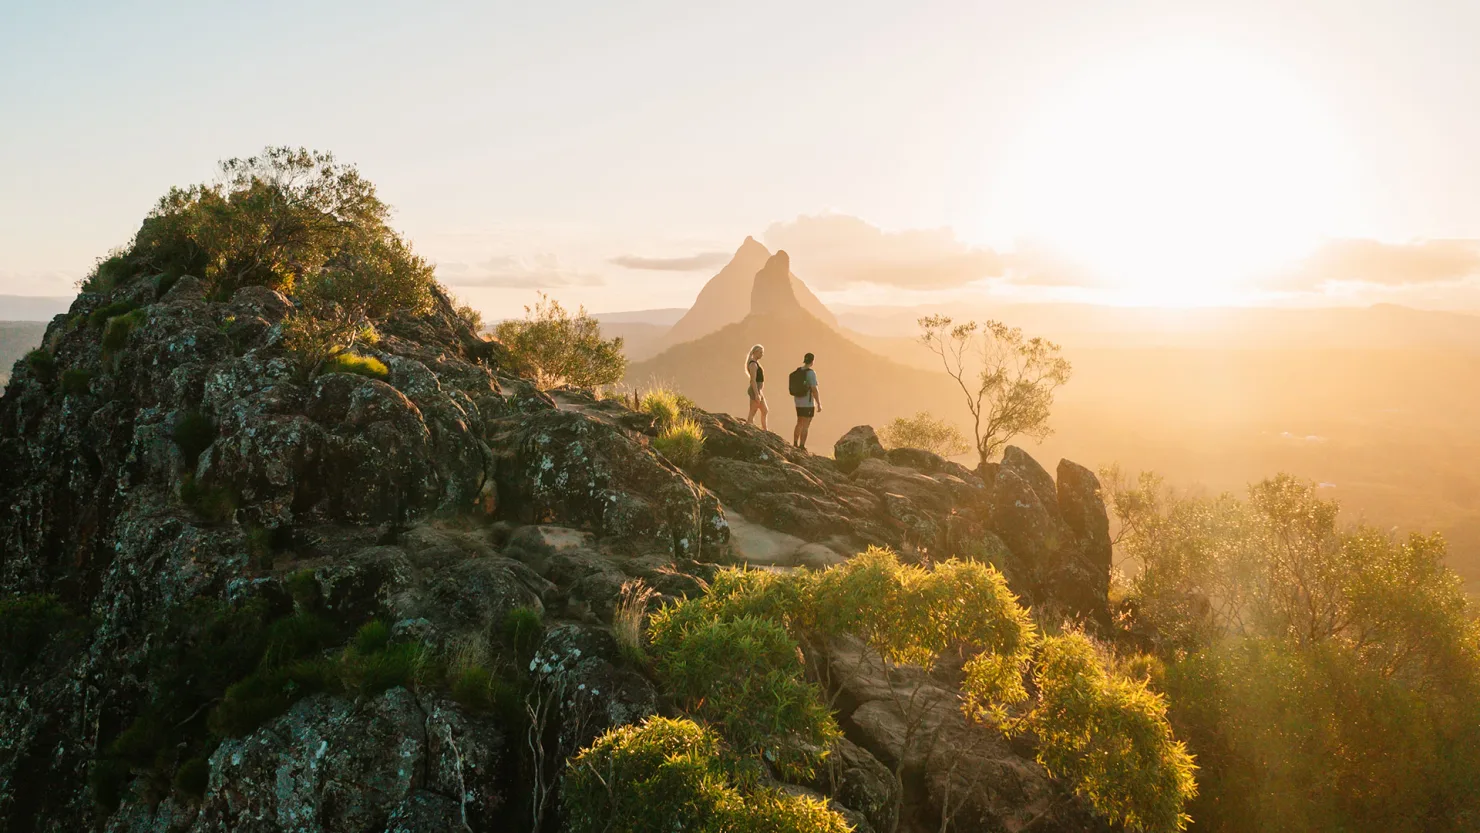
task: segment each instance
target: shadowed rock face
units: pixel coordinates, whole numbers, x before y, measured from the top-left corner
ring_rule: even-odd
[[[963,554],[1020,566],[1012,585],[1024,597],[1096,619],[1108,570],[1108,526],[1092,473],[1061,462],[1058,482],[1014,448],[992,483],[926,452],[883,451],[867,426],[853,432],[860,453],[848,471],[729,416],[695,412],[708,438],[701,458],[682,471],[653,449],[654,418],[572,391],[543,392],[504,371],[499,345],[477,339],[440,295],[431,315],[381,322],[382,341],[366,351],[387,366],[385,379],[337,373],[307,378],[281,344],[292,301],[260,286],[214,301],[188,276],[160,296],[151,280],[133,280],[108,295],[82,294],[44,340],[57,365],[50,374],[19,364],[0,409],[0,603],[28,593],[56,596],[24,650],[0,653],[0,830],[159,830],[490,831],[528,828],[535,771],[554,779],[560,762],[606,729],[656,714],[661,695],[647,671],[619,649],[611,628],[624,585],[639,579],[665,603],[705,593],[716,563],[751,551],[774,567],[825,567],[877,543],[918,561]],[[855,703],[857,742],[838,753],[839,769],[814,785],[858,819],[875,820],[888,800],[888,713]],[[1007,773],[1013,789],[979,796],[983,824],[1025,818],[1053,786],[1021,758],[995,748],[973,773]],[[139,322],[121,345],[105,351],[89,313],[123,301],[135,305]],[[761,305],[795,306],[784,252],[756,285]],[[537,737],[548,754],[542,768],[531,761],[523,708],[528,694],[543,704]],[[922,814],[957,775],[925,769]],[[412,671],[395,674],[389,648],[420,651]],[[744,515],[745,546],[733,546],[725,505]],[[249,699],[228,721],[221,704]]]
[[[779,251],[768,259],[764,267],[756,273],[750,299],[750,311],[752,315],[791,315],[802,311],[791,284],[789,256],[783,251]]]

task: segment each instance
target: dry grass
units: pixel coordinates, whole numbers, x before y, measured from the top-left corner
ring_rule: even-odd
[[[646,614],[651,601],[658,593],[639,579],[633,579],[623,584],[614,612],[612,621],[613,633],[622,655],[635,665],[642,666],[648,661],[644,646]]]

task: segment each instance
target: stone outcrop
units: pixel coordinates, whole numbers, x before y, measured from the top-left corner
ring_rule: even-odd
[[[984,476],[922,450],[884,449],[866,425],[850,432],[832,461],[724,414],[692,413],[707,435],[702,457],[682,472],[653,447],[654,418],[576,391],[543,392],[507,371],[501,346],[477,337],[440,294],[431,313],[379,321],[380,341],[360,351],[385,365],[383,377],[306,371],[284,347],[284,324],[300,313],[285,295],[253,286],[220,300],[187,275],[170,285],[139,277],[106,294],[83,293],[45,336],[53,370],[19,364],[0,406],[0,602],[27,598],[25,647],[0,656],[0,830],[226,831],[233,830],[415,831],[524,829],[538,782],[558,790],[559,763],[607,729],[640,720],[666,708],[649,670],[619,647],[612,630],[625,587],[641,581],[664,603],[705,593],[718,563],[749,559],[773,569],[822,569],[878,544],[919,563],[957,555],[997,562],[1025,600],[1087,621],[1102,622],[1109,565],[1108,522],[1093,473],[1064,461],[1056,480],[1016,447]],[[1016,828],[1061,795],[1029,759],[997,742],[946,764],[903,747],[889,700],[866,674],[844,685],[839,702],[848,737],[813,783],[787,788],[816,790],[861,824],[889,830],[900,762],[911,771],[905,809],[918,821],[953,805],[979,829]],[[382,685],[318,679],[372,658],[389,675],[388,647],[416,650],[416,666]],[[757,302],[795,306],[785,254],[776,255]],[[227,724],[211,718],[223,700],[259,692],[260,719]],[[945,743],[976,750],[980,739],[943,711],[934,725]],[[292,651],[296,678],[263,677],[269,651]],[[945,707],[948,682],[920,677],[924,703]],[[102,329],[126,315],[133,323],[104,348]],[[1077,829],[1052,817],[1042,829]]]

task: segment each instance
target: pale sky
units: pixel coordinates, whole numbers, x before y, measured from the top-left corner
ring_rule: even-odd
[[[128,240],[153,202],[171,186],[212,179],[215,161],[281,143],[327,150],[359,166],[396,210],[395,221],[456,292],[494,315],[515,313],[542,286],[563,301],[600,311],[684,305],[747,234],[792,252],[794,271],[833,302],[903,303],[966,294],[1139,303],[1364,303],[1383,299],[1429,307],[1480,308],[1480,20],[1480,3],[1255,0],[1154,2],[575,3],[191,2],[0,2],[0,294],[65,295],[96,258]]]

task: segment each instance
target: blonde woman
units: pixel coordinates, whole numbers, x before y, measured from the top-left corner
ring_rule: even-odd
[[[764,430],[768,430],[768,406],[763,392],[764,380],[764,370],[759,361],[764,354],[764,347],[757,343],[748,352],[745,369],[748,382],[747,393],[749,401],[749,412],[746,420],[747,424],[752,424],[756,415],[760,415],[760,427]]]

